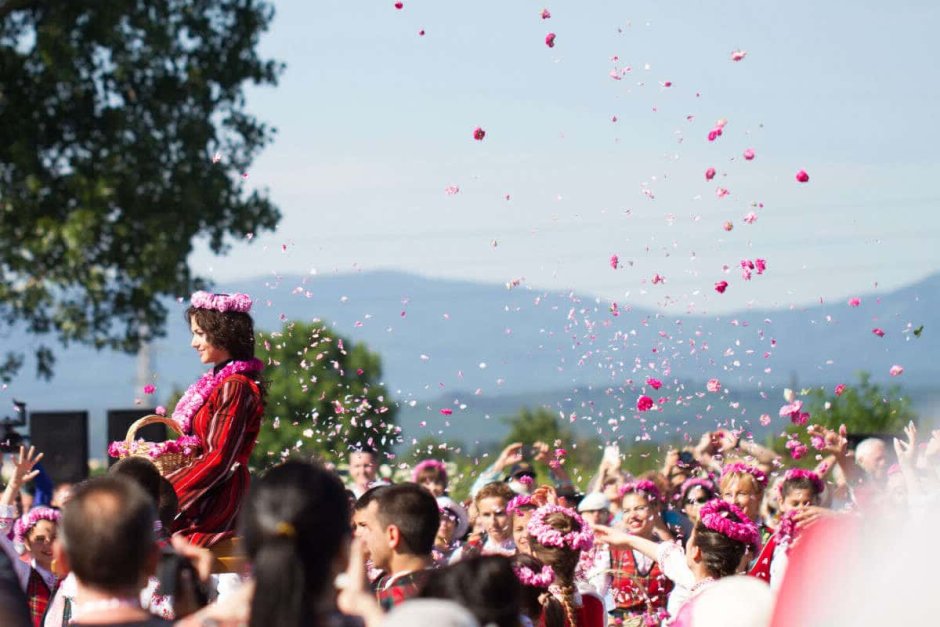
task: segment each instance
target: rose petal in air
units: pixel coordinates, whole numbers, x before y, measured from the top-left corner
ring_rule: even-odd
[[[545,43],[548,47],[553,48],[555,44],[555,42],[556,34],[551,32],[546,35],[545,39]]]
[[[616,270],[619,266],[619,258],[616,254],[611,256],[609,261],[611,268]]]
[[[728,286],[728,282],[723,280],[715,283],[714,288],[716,292],[723,294],[726,290]]]
[[[647,411],[653,407],[654,403],[653,399],[650,396],[642,395],[638,397],[636,404],[637,410],[643,412]]]
[[[893,365],[889,371],[890,376],[895,377],[900,376],[904,372],[904,368],[899,365]]]
[[[541,11],[541,19],[545,20],[546,19],[550,19],[551,15],[550,11],[546,8]]]
[[[749,161],[754,159],[756,155],[754,150],[750,148],[747,148],[743,153],[743,155],[744,159]]]
[[[801,183],[805,183],[809,181],[809,176],[806,171],[801,169],[796,173],[795,177],[797,181]]]
[[[732,52],[730,57],[732,61],[737,62],[742,60],[747,56],[747,52],[743,50],[736,50]]]
[[[648,385],[655,390],[659,390],[662,386],[662,382],[657,379],[652,377],[648,377],[646,381],[647,385]]]
[[[872,333],[879,337],[884,337],[885,333],[881,328],[874,328],[873,330],[872,328]]]
[[[859,307],[861,303],[861,299],[857,297],[853,297],[848,300],[848,305],[852,307]]]
[[[715,393],[721,391],[721,385],[720,381],[716,378],[712,378],[707,382],[706,387],[707,391]]]
[[[473,132],[473,138],[478,141],[482,141],[487,133],[480,127],[476,127]]]
[[[449,408],[442,408],[444,409],[440,409],[440,414],[445,416],[449,416],[453,414],[453,410]]]
[[[705,177],[706,181],[708,181],[712,180],[715,176],[716,175],[716,171],[714,167],[710,167],[706,169],[705,173]]]

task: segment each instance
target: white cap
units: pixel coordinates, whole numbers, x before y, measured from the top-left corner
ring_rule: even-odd
[[[453,513],[457,518],[457,523],[455,533],[455,538],[462,538],[467,531],[469,526],[469,519],[467,511],[464,507],[447,496],[438,496],[436,499],[439,510],[447,510]]]
[[[579,503],[577,508],[579,512],[606,510],[610,510],[610,501],[603,493],[597,492],[593,492],[586,495]]]

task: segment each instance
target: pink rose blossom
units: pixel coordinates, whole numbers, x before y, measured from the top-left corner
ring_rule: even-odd
[[[484,130],[480,127],[476,127],[473,132],[473,138],[478,141],[482,141],[486,134]]]
[[[801,169],[796,173],[795,177],[797,181],[801,183],[805,183],[809,181],[809,176],[806,171]]]
[[[555,44],[556,34],[551,32],[546,35],[545,39],[545,43],[549,48],[553,48]]]
[[[748,224],[752,224],[757,221],[757,215],[755,212],[751,211],[743,217],[743,221]]]
[[[662,382],[657,379],[652,377],[648,377],[646,381],[647,385],[648,385],[655,390],[659,390],[662,386]]]
[[[720,381],[716,378],[712,378],[707,382],[706,387],[707,391],[714,393],[721,391],[721,385]]]
[[[716,171],[714,167],[710,167],[706,169],[705,173],[705,177],[706,181],[708,181],[712,180],[715,176],[716,175]]]
[[[900,376],[904,372],[904,368],[899,365],[893,365],[889,371],[890,376],[895,377]]]
[[[400,2],[394,2],[394,7],[398,10],[404,9],[403,8],[403,2],[398,1]]]
[[[545,20],[546,19],[550,19],[551,15],[550,11],[546,8],[541,11],[541,19]]]
[[[643,412],[650,410],[653,407],[654,403],[653,399],[650,396],[642,395],[638,397],[636,404],[637,410]]]
[[[167,411],[165,407],[163,406],[157,406],[155,409],[155,414],[162,416],[165,416]]]
[[[151,384],[148,384],[143,387],[143,393],[149,395],[154,394],[156,390],[155,386]]]
[[[759,421],[762,426],[766,426],[770,424],[771,420],[771,418],[769,414],[762,414],[759,419]]]
[[[611,256],[609,261],[611,268],[616,270],[619,266],[619,258],[616,254]]]
[[[859,307],[861,303],[861,299],[857,297],[853,297],[848,300],[848,305],[852,307]]]
[[[665,279],[664,277],[657,273],[656,273],[652,279],[651,278],[651,282],[655,285],[659,284],[664,283]]]
[[[723,229],[727,232],[729,232],[733,230],[734,226],[732,221],[726,221],[723,225]]]
[[[714,287],[715,291],[722,294],[727,290],[728,284],[726,281],[722,280],[715,283]]]
[[[845,391],[847,386],[844,384],[839,384],[835,387],[834,392],[837,397],[841,396]]]
[[[791,457],[795,460],[802,458],[808,452],[808,448],[798,440],[792,439],[787,441],[786,448],[790,450]]]
[[[873,330],[872,328],[872,333],[878,336],[879,337],[884,337],[885,333],[881,328],[874,328]]]
[[[756,155],[754,150],[750,148],[747,148],[743,153],[743,155],[744,159],[749,161],[754,159]]]
[[[810,443],[815,450],[823,450],[825,447],[825,441],[823,437],[818,435],[813,435],[810,439]]]
[[[754,259],[754,264],[757,274],[762,274],[766,269],[766,260],[760,258]]]

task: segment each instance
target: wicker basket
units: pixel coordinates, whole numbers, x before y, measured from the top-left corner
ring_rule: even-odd
[[[152,457],[148,451],[157,444],[146,442],[137,443],[135,451],[121,457],[134,456],[143,457],[153,462],[161,475],[165,476],[180,468],[187,466],[200,452],[194,449],[189,455],[183,452],[165,453],[157,457]],[[125,440],[126,447],[129,451],[134,443],[137,431],[141,428],[154,423],[163,424],[179,435],[182,435],[178,425],[174,420],[154,414],[140,418],[129,427]]]

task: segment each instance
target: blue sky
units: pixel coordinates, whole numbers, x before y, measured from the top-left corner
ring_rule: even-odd
[[[235,246],[227,258],[212,258],[202,246],[191,258],[197,271],[223,281],[270,273],[336,273],[384,269],[499,283],[523,277],[529,287],[582,291],[618,301],[682,311],[719,312],[750,306],[785,307],[898,287],[940,270],[940,190],[940,125],[934,120],[940,96],[934,65],[940,51],[932,26],[939,22],[940,6],[932,2],[805,1],[569,2],[409,0],[399,12],[392,1],[292,0],[275,3],[278,15],[262,42],[262,53],[287,63],[279,87],[249,90],[249,109],[278,129],[278,137],[249,171],[249,184],[267,189],[285,215],[278,231]],[[745,284],[734,268],[742,258],[766,258],[769,271]],[[728,120],[723,137],[708,143],[708,130],[721,118]],[[754,225],[741,221],[754,202],[763,202]],[[711,289],[722,278],[732,284],[723,296]],[[804,186],[793,179],[800,168],[812,177]],[[613,253],[625,264],[615,272],[607,263]],[[481,143],[471,137],[478,125],[488,133]],[[736,49],[748,51],[743,62],[729,60]],[[543,43],[548,31],[557,35],[554,49]],[[719,173],[708,183],[703,174],[710,165]],[[749,147],[757,153],[749,163],[740,156]],[[649,283],[657,272],[667,279],[661,286]],[[539,15],[544,6],[553,14],[547,21]],[[731,193],[718,199],[718,186]]]

